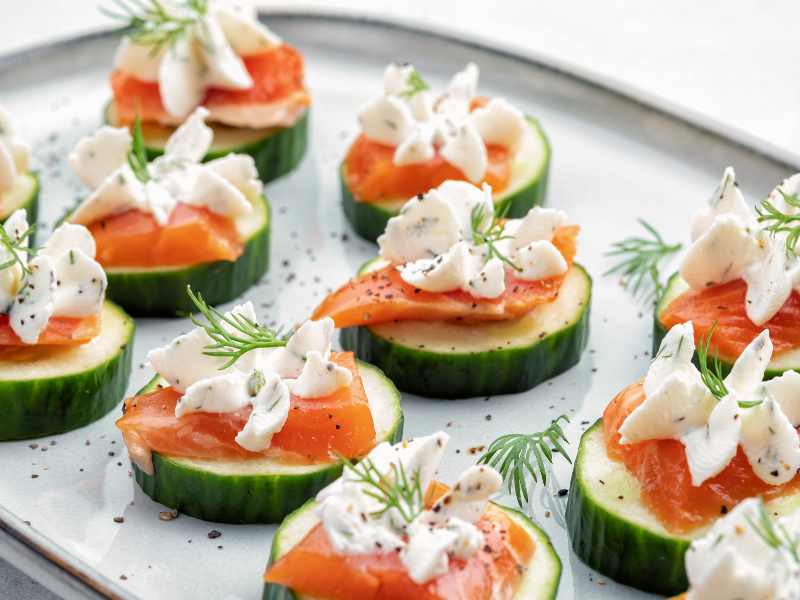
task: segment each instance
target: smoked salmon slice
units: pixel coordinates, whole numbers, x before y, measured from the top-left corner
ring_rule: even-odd
[[[35,346],[70,346],[83,344],[90,341],[100,334],[101,318],[99,314],[81,318],[61,317],[51,317],[41,334]],[[33,346],[30,344],[24,344],[11,327],[8,314],[1,314],[0,319],[0,346]]]
[[[371,140],[362,134],[356,140],[351,147],[345,160],[344,174],[347,186],[356,201],[365,202],[377,202],[388,200],[406,199],[434,188],[449,180],[467,181],[467,177],[461,170],[445,161],[438,153],[431,159],[425,162],[399,166],[394,164],[395,147],[381,144]],[[495,193],[502,191],[507,187],[511,177],[511,165],[513,157],[507,148],[493,145],[487,146],[488,164],[487,171],[483,181],[476,184],[480,187],[484,182],[489,184]]]
[[[668,329],[677,324],[692,321],[694,326],[695,338],[697,344],[704,340],[716,322],[716,327],[712,336],[712,348],[717,350],[721,357],[735,358],[765,329],[769,330],[774,349],[774,355],[800,347],[800,293],[794,290],[789,299],[775,316],[763,326],[757,326],[751,322],[745,312],[747,287],[742,279],[700,290],[690,290],[675,298],[660,314],[661,323]]]
[[[405,320],[423,320],[434,321],[461,320],[473,322],[505,320],[521,317],[539,305],[553,301],[558,295],[564,276],[544,280],[528,281],[516,279],[511,271],[507,271],[506,289],[503,295],[495,299],[478,299],[462,291],[443,293],[426,292],[403,281],[395,265],[388,265],[382,269],[356,277],[328,296],[315,310],[312,319],[318,320],[326,316],[333,318],[337,328],[342,328]],[[579,231],[579,226],[565,226],[557,229],[552,240],[570,266],[573,262],[576,251],[576,242]]]
[[[484,548],[466,560],[451,559],[449,572],[422,584],[417,584],[410,579],[396,552],[379,554],[341,555],[334,551],[322,526],[318,525],[288,553],[268,568],[264,577],[265,581],[286,586],[298,593],[333,600],[404,600],[412,598],[416,600],[508,600],[512,598],[535,551],[534,542],[527,533],[501,510],[490,504],[476,525],[483,533],[485,538]],[[431,502],[447,490],[446,486],[434,483],[434,493],[426,494]]]
[[[761,496],[766,500],[800,489],[797,477],[784,485],[771,486],[755,475],[741,447],[734,458],[721,473],[698,486],[693,486],[683,444],[676,440],[653,440],[623,445],[619,443],[620,438],[619,429],[629,414],[645,400],[642,383],[638,382],[621,391],[608,406],[603,415],[603,426],[609,458],[623,462],[627,470],[640,482],[642,502],[670,532],[682,534],[708,524],[726,513],[746,498]]]
[[[208,89],[202,104],[206,106],[239,104],[244,105],[275,103],[283,99],[296,104],[296,108],[302,108],[310,104],[310,97],[305,93],[303,81],[304,68],[302,55],[295,49],[290,46],[283,44],[260,54],[243,57],[243,62],[255,85],[247,90],[229,90],[217,88]],[[168,116],[161,100],[159,83],[140,80],[122,71],[116,70],[111,73],[110,79],[117,119],[120,125],[131,125],[138,115],[144,122],[161,122]]]
[[[235,413],[192,413],[176,419],[174,412],[181,393],[170,387],[126,399],[124,416],[116,422],[130,450],[147,450],[170,456],[206,459],[244,459],[255,458],[261,455],[244,449],[235,442],[235,437],[244,426],[251,411],[250,407]],[[297,455],[298,461],[332,461],[337,453],[352,458],[364,456],[376,445],[374,424],[367,397],[352,353],[332,353],[331,360],[351,371],[354,377],[350,386],[324,398],[304,399],[292,396],[289,416],[282,430],[273,437],[271,447],[262,454],[274,454],[277,449]]]
[[[204,106],[239,104],[265,104],[291,98],[293,102],[298,102],[303,106],[308,106],[311,97],[304,91],[304,63],[302,55],[293,47],[283,44],[263,53],[243,57],[244,64],[253,81],[253,87],[243,90],[236,90],[210,87],[203,102]]]
[[[179,204],[172,212],[166,225],[160,225],[151,214],[131,210],[90,224],[89,229],[96,242],[96,260],[104,267],[143,267],[186,266],[217,261],[234,261],[243,253],[243,245],[232,221],[203,207]]]

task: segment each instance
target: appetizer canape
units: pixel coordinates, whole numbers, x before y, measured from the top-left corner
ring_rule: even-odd
[[[745,500],[725,516],[719,519],[703,537],[693,541],[688,549],[685,562],[689,583],[689,591],[673,600],[792,600],[800,597],[800,512],[796,511],[790,515],[773,519],[762,500],[756,498]]]
[[[573,548],[586,564],[618,581],[646,591],[668,595],[682,592],[688,587],[683,558],[690,541],[704,535],[712,524],[749,497],[763,496],[770,513],[784,514],[800,505],[800,439],[796,428],[800,423],[800,375],[792,370],[765,382],[761,381],[774,349],[768,331],[764,330],[744,349],[726,378],[707,354],[709,337],[697,347],[700,369],[692,364],[696,339],[691,322],[674,326],[664,339],[645,378],[622,390],[604,411],[603,417],[583,434],[575,466],[567,510],[567,521]]]
[[[728,168],[708,205],[695,214],[691,228],[692,242],[678,272],[670,278],[655,313],[654,349],[670,327],[689,321],[693,322],[697,342],[713,329],[710,352],[720,357],[726,372],[747,345],[764,329],[769,330],[775,352],[765,374],[769,378],[791,369],[800,369],[800,263],[797,256],[798,226],[800,211],[800,175],[792,177],[776,188],[754,212],[745,202],[736,182],[733,169]]]
[[[134,466],[136,480],[149,497],[182,512],[205,520],[238,523],[271,523],[278,522],[342,473],[343,461],[362,457],[383,441],[393,442],[401,437],[403,419],[396,387],[376,368],[356,361],[350,352],[330,352],[334,326],[332,320],[307,321],[288,339],[258,324],[251,302],[222,314],[204,304],[201,298],[191,295],[206,320],[192,318],[197,328],[148,354],[148,362],[158,374],[143,390],[125,402],[123,417],[117,421]]]
[[[116,54],[110,82],[114,97],[106,109],[105,122],[114,126],[131,126],[138,117],[142,119],[146,152],[151,159],[163,153],[175,127],[181,125],[199,105],[207,108],[214,130],[214,140],[198,158],[209,160],[231,154],[247,154],[253,157],[261,180],[266,182],[292,170],[301,160],[306,149],[310,97],[304,85],[304,68],[302,55],[261,24],[251,3],[214,0],[180,0],[168,2],[122,0],[109,13],[127,23],[127,33]]]
[[[28,241],[31,231],[24,210],[19,209],[6,220],[0,232],[0,440],[24,439],[64,432],[83,426],[105,415],[123,398],[130,372],[134,327],[133,321],[121,309],[105,299],[106,277],[101,266],[94,260],[95,243],[87,229],[79,225],[65,224],[58,228],[41,248],[30,247]]]
[[[265,600],[301,599],[306,600],[386,600],[391,599],[448,600],[456,598],[475,600],[535,600],[556,598],[562,566],[546,535],[520,512],[487,501],[502,486],[499,474],[489,466],[472,466],[461,475],[453,488],[433,480],[449,438],[443,431],[392,446],[387,443],[379,445],[362,462],[347,465],[341,478],[318,494],[316,500],[308,503],[287,518],[274,535],[269,563],[265,575]]]
[[[463,180],[476,184],[489,183],[494,191],[493,198],[497,211],[509,217],[521,217],[531,208],[544,202],[549,166],[550,149],[545,135],[537,120],[524,115],[505,99],[477,96],[478,67],[472,63],[454,76],[445,92],[438,94],[433,92],[412,65],[389,64],[384,73],[384,92],[361,108],[358,115],[360,133],[348,150],[340,169],[343,203],[345,214],[357,233],[366,240],[375,241],[384,230],[388,220],[398,212],[408,198],[426,192],[448,180]]]
[[[108,274],[110,297],[136,315],[171,315],[191,312],[193,305],[185,293],[188,284],[212,304],[226,302],[240,295],[267,271],[269,255],[270,213],[252,157],[234,153],[205,163],[199,162],[211,143],[213,131],[203,123],[209,111],[200,107],[170,136],[163,155],[148,163],[137,126],[131,136],[127,129],[104,126],[93,135],[81,140],[68,158],[81,180],[94,191],[66,217],[71,222],[87,226],[97,244],[97,258]]]
[[[573,262],[579,228],[569,224],[565,212],[534,207],[521,219],[505,219],[495,216],[491,191],[487,184],[481,189],[463,181],[449,181],[408,201],[379,239],[380,257],[368,262],[353,279],[327,297],[315,311],[314,319],[330,316],[342,331],[341,344],[362,359],[380,367],[400,389],[428,397],[459,398],[524,391],[577,364],[588,337],[591,280],[583,268]]]
[[[32,223],[36,223],[38,211],[39,181],[35,173],[31,172],[29,167],[30,147],[16,136],[11,116],[0,105],[0,222],[4,222],[13,213],[20,208],[26,212],[27,220]]]

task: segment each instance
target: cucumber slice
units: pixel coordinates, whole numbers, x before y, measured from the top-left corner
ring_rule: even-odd
[[[588,340],[592,282],[585,269],[576,263],[567,275],[556,300],[538,307],[520,319],[477,324],[446,322],[401,321],[341,330],[340,340],[343,347],[356,353],[359,358],[380,367],[401,390],[426,397],[453,399],[523,392],[577,364]],[[387,264],[378,259],[364,265],[360,273],[381,267]]]
[[[187,286],[200,293],[210,305],[220,304],[238,297],[266,273],[269,262],[270,212],[268,203],[263,196],[251,197],[255,212],[238,220],[236,225],[240,235],[245,242],[243,253],[236,261],[218,261],[186,267],[142,268],[130,267],[106,268],[108,280],[107,296],[120,304],[135,316],[160,316],[183,315],[194,311],[194,306],[186,293]]]
[[[34,224],[37,222],[38,212],[38,202],[40,187],[39,177],[34,173],[30,172],[18,176],[15,183],[14,187],[0,194],[0,222],[4,222],[12,213],[19,209],[24,209],[27,214],[27,219],[29,223]],[[29,241],[34,244],[34,236],[30,236]]]
[[[664,293],[657,305],[654,314],[653,349],[653,357],[656,354],[667,331],[660,318],[661,314],[668,305],[679,296],[690,289],[688,285],[678,273],[674,273],[667,282]],[[791,370],[800,371],[800,348],[784,352],[772,358],[765,373],[764,379],[770,379],[779,376],[785,372]],[[723,374],[729,373],[737,357],[730,357],[716,351],[712,345],[710,352],[711,356],[718,355]],[[694,359],[697,364],[697,354]]]
[[[275,458],[262,458],[240,461],[206,460],[167,456],[153,453],[154,475],[145,474],[137,465],[133,465],[136,480],[144,492],[155,501],[194,517],[209,521],[232,523],[277,523],[331,482],[339,477],[343,467],[341,462],[302,465],[286,464]],[[396,443],[402,438],[403,416],[400,406],[400,396],[393,384],[377,368],[359,362],[358,366],[372,411],[378,443],[385,441]],[[154,390],[159,381],[156,377],[140,393]]]
[[[110,411],[124,396],[131,368],[134,322],[122,309],[107,300],[103,306],[101,333],[97,338],[80,346],[65,348],[24,347],[0,351],[0,441],[24,439],[61,433],[81,427],[100,418]]]
[[[509,186],[504,190],[494,195],[496,211],[500,212],[508,206],[507,218],[522,218],[534,205],[544,205],[549,169],[551,149],[547,138],[538,120],[528,116],[529,132],[525,135],[512,167],[512,176]],[[348,186],[342,163],[339,173],[344,213],[358,235],[369,241],[376,242],[378,237],[384,232],[388,220],[399,213],[407,198],[377,202],[362,202],[355,199]]]
[[[294,125],[285,128],[279,127],[260,129],[248,129],[231,127],[215,123],[208,123],[214,132],[213,144],[203,160],[207,161],[233,153],[250,155],[254,158],[261,182],[267,183],[293,170],[300,162],[304,156],[307,144],[310,111],[306,110]],[[149,123],[144,123],[142,127],[148,159],[152,160],[163,153],[166,142],[176,128]],[[113,100],[106,105],[104,112],[104,123],[114,126],[118,125]]]
[[[582,435],[574,468],[566,514],[567,525],[573,549],[581,560],[590,567],[619,582],[649,592],[669,596],[685,591],[688,585],[684,564],[684,555],[691,541],[705,534],[709,527],[701,527],[687,535],[671,534],[642,503],[639,482],[625,467],[623,463],[612,460],[607,455],[601,419]],[[770,513],[789,514],[800,508],[800,492],[772,500],[767,505]]]
[[[537,527],[529,518],[519,511],[503,506],[496,505],[504,511],[533,538],[535,545],[534,555],[527,567],[519,588],[513,598],[517,600],[552,600],[556,598],[562,569],[561,562],[546,533]],[[309,533],[320,522],[314,511],[315,501],[311,500],[286,518],[274,535],[269,558],[270,565],[287,553]],[[296,594],[284,586],[265,583],[263,596],[263,600],[324,600],[306,595]]]

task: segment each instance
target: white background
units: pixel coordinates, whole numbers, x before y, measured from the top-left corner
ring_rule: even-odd
[[[477,34],[600,75],[728,125],[789,152],[800,154],[798,111],[800,104],[800,79],[797,75],[798,44],[794,33],[800,12],[798,2],[742,0],[669,0],[607,0],[592,2],[539,0],[478,2],[435,0],[396,3],[379,0],[350,0],[342,2],[290,3],[262,2],[269,6],[343,9],[367,15],[394,15]],[[98,13],[96,0],[0,0],[0,54],[107,26],[108,22]],[[43,591],[0,562],[0,599],[45,598]]]

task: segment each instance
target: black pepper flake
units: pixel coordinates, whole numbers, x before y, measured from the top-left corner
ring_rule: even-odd
[[[221,532],[215,529],[212,530],[207,533],[209,539],[216,539],[222,536]]]
[[[124,523],[124,517],[120,516],[117,516],[113,518],[113,520],[114,522],[119,524]]]
[[[558,490],[558,496],[560,497],[564,497],[568,494],[568,490],[564,488]]]

